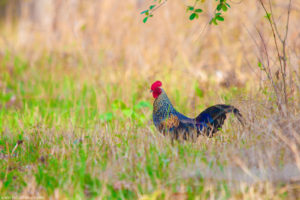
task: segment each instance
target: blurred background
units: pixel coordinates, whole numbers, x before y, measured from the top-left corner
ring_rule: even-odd
[[[133,73],[142,74],[145,80],[154,80],[162,70],[171,70],[180,74],[187,79],[193,79],[204,82],[211,78],[225,86],[235,85],[239,86],[245,84],[245,80],[262,78],[257,63],[257,58],[262,50],[258,32],[262,33],[270,51],[270,58],[275,51],[269,25],[264,17],[264,13],[258,1],[229,1],[231,7],[225,15],[225,22],[221,22],[218,26],[207,25],[215,9],[215,1],[205,1],[199,5],[204,11],[197,20],[192,21],[188,19],[189,15],[186,11],[186,6],[192,5],[194,1],[173,0],[168,2],[154,13],[154,17],[146,23],[142,23],[143,16],[139,13],[148,8],[152,1],[146,0],[129,0],[125,1],[109,0],[51,0],[0,0],[1,34],[0,40],[2,52],[7,48],[12,50],[21,49],[25,57],[30,57],[31,62],[35,62],[45,52],[53,56],[54,62],[57,57],[62,56],[65,60],[64,67],[72,67],[77,66],[78,62],[86,69],[98,70],[102,68],[111,68],[111,77],[113,79],[116,68],[122,67],[125,71],[124,78]],[[293,1],[288,38],[288,48],[290,56],[291,70],[299,70],[300,42],[300,1]],[[280,30],[284,29],[288,2],[275,0],[273,7]],[[272,62],[276,64],[276,56]],[[278,70],[274,66],[274,71]]]

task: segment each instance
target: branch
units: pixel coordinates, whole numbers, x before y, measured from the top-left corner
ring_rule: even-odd
[[[282,70],[283,67],[281,61],[281,57],[280,55],[278,46],[276,38],[275,31],[273,25],[273,23],[272,23],[270,18],[268,16],[267,18],[272,30],[272,33],[276,48],[277,52],[278,59]],[[264,4],[263,4],[262,0],[259,0],[259,1],[261,4],[266,14],[268,15],[268,13],[267,9],[266,9]]]

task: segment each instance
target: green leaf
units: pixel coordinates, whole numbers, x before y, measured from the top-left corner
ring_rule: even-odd
[[[146,17],[143,19],[143,23],[146,23],[148,19],[148,17]]]
[[[218,25],[217,20],[216,22],[216,18],[212,18],[210,22],[208,23],[211,24],[213,23],[214,25]]]
[[[189,10],[192,11],[194,10],[194,7],[192,6],[188,6],[187,9],[188,12]]]
[[[150,5],[149,9],[151,10],[157,5]]]
[[[149,11],[147,10],[142,11],[140,14],[144,14]]]
[[[228,6],[227,7],[231,8],[229,4],[228,3],[224,3]]]
[[[225,12],[226,12],[228,8],[227,7],[224,3],[222,6],[222,10]]]
[[[140,101],[139,103],[135,105],[135,108],[139,109],[142,108],[149,107],[147,108],[151,107],[151,104],[149,102],[145,101]]]
[[[193,19],[198,16],[197,15],[196,13],[192,13],[189,18],[191,20],[195,20]]]
[[[111,121],[113,118],[113,113],[111,112],[106,112],[108,113],[104,113],[100,115],[100,120]]]
[[[120,100],[116,100],[114,101],[113,101],[112,105],[112,109],[116,110],[121,109],[122,110],[127,108],[126,104],[122,101]]]
[[[261,62],[258,62],[258,66],[262,71],[263,69],[263,67]]]
[[[195,12],[200,13],[204,11],[201,9],[196,9]]]
[[[269,20],[271,20],[271,13],[266,13],[266,15],[264,17]]]
[[[221,16],[216,16],[216,19],[220,21],[224,21],[224,18]]]
[[[222,5],[224,4],[218,4],[217,8],[216,8],[219,12],[222,8]]]
[[[199,98],[202,98],[204,95],[203,91],[198,87],[195,88],[196,93]]]
[[[123,114],[127,117],[131,117],[134,112],[132,109],[127,108],[127,109],[122,110]]]

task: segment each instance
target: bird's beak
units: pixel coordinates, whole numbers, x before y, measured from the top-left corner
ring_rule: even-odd
[[[150,89],[150,93],[154,92],[152,91],[154,90]]]

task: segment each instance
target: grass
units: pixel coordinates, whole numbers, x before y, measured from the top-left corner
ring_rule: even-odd
[[[98,5],[87,3],[82,6],[102,6],[106,8],[97,16],[103,21],[94,19],[90,9],[83,11],[83,25],[77,35],[64,28],[69,25],[64,17],[57,23],[57,29],[47,33],[26,27],[19,30],[3,24],[0,56],[0,197],[11,198],[24,197],[37,198],[78,199],[258,199],[298,199],[300,191],[299,116],[300,106],[299,81],[296,76],[290,75],[289,116],[284,117],[279,113],[273,91],[256,64],[255,53],[245,53],[242,49],[252,47],[252,43],[246,40],[245,33],[239,29],[241,25],[226,20],[220,29],[223,33],[221,41],[216,29],[210,28],[205,41],[193,44],[195,35],[188,31],[196,29],[196,25],[181,19],[186,15],[178,3],[170,3],[170,9],[176,10],[178,20],[172,24],[167,15],[175,15],[166,9],[157,14],[150,25],[144,25],[139,18],[131,17],[132,13],[139,13],[131,1],[127,10],[115,5],[122,18],[118,21],[106,17],[112,12],[113,3],[105,2]],[[231,103],[240,109],[247,122],[243,128],[234,117],[230,115],[221,131],[214,138],[200,137],[195,141],[176,142],[173,144],[156,130],[152,122],[152,98],[149,92],[150,85],[157,79],[161,80],[166,91],[177,109],[187,115],[192,117],[208,106],[219,103]],[[289,67],[297,72],[299,60],[292,52]],[[17,27],[29,21],[32,27],[42,27],[24,16],[19,22]],[[246,60],[255,66],[253,73],[245,66]],[[72,11],[70,16],[79,17],[80,11]],[[24,34],[27,41],[32,41],[31,45],[22,43]],[[243,10],[255,3],[250,3],[238,8]],[[232,10],[232,17],[239,16],[239,12]],[[232,34],[240,37],[241,41],[233,40]],[[227,76],[223,70],[228,71],[236,76]],[[163,26],[158,18],[167,23],[169,27]],[[118,27],[123,35],[116,32],[113,27]],[[198,44],[207,46],[206,50],[199,48]],[[262,28],[268,36],[268,30],[262,24]],[[275,48],[270,43],[270,55]],[[298,20],[292,20],[291,24],[297,25]],[[291,28],[291,33],[297,33],[297,29]],[[296,14],[290,17],[296,19],[300,15]],[[224,55],[224,51],[229,52],[230,56]],[[278,66],[274,62],[273,71]],[[240,20],[247,20],[242,16]]]
[[[294,160],[287,155],[292,155],[286,146],[273,147],[277,144],[270,136],[274,130],[264,131],[261,126],[269,123],[270,115],[266,120],[260,113],[255,121],[263,120],[256,127],[243,129],[232,116],[219,135],[213,138],[200,137],[196,142],[177,142],[173,144],[157,132],[151,121],[152,106],[147,82],[131,79],[132,88],[120,88],[115,84],[105,81],[99,85],[98,78],[83,75],[85,69],[69,69],[67,74],[64,68],[54,67],[49,71],[44,67],[32,66],[20,56],[14,56],[7,52],[3,56],[1,67],[1,122],[1,170],[1,192],[3,196],[26,195],[49,197],[57,195],[61,198],[98,198],[109,199],[156,198],[160,199],[181,198],[254,198],[256,194],[261,198],[273,198],[287,195],[293,184],[288,184],[281,180],[274,183],[267,179],[259,181],[252,177],[259,176],[254,169],[253,159],[262,161],[265,168],[273,161],[279,173],[286,173],[281,171],[288,164]],[[220,89],[220,94],[208,94],[204,96],[199,95],[199,89],[194,89],[194,98],[187,99],[183,93],[176,89],[170,93],[175,105],[186,113],[192,113],[191,101],[197,101],[195,108],[201,108],[200,104],[211,98],[222,97],[224,102],[230,103],[234,99],[244,99],[240,96],[248,89],[234,87],[230,89]],[[248,99],[237,103],[248,120],[254,112],[259,113],[259,108],[251,112]],[[280,155],[260,155],[270,150],[264,148],[272,148],[272,151],[280,152]],[[243,164],[252,171],[248,177],[247,170],[243,172]],[[259,160],[266,158],[271,159],[267,161]],[[276,114],[271,111],[266,115]],[[106,76],[101,74],[100,80]],[[260,98],[264,98],[262,93]]]

